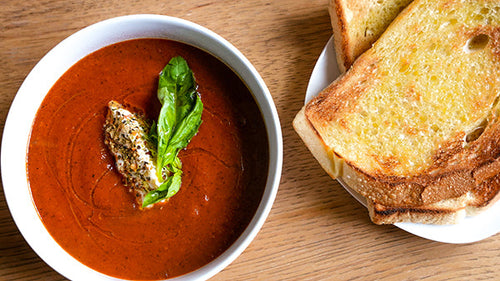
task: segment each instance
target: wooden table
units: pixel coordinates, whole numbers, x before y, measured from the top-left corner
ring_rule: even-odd
[[[305,147],[291,126],[292,120],[302,105],[309,77],[319,54],[331,35],[331,30],[326,0],[295,1],[291,0],[235,0],[138,1],[95,0],[83,1],[49,0],[35,1],[3,0],[0,11],[0,121],[2,132],[10,104],[23,80],[40,58],[60,41],[81,28],[107,18],[129,14],[154,13],[180,17],[202,25],[218,33],[232,43],[252,62],[267,84],[274,99],[281,119],[284,141],[284,163],[281,183],[274,206],[266,222],[254,241],[232,264],[215,276],[212,280],[307,280],[382,279],[399,280],[430,279],[435,280],[454,279],[471,280],[500,278],[500,234],[473,244],[457,245],[439,243],[417,237],[393,226],[377,226],[371,223],[364,208],[322,170]],[[30,248],[17,229],[10,215],[2,189],[0,191],[0,280],[66,280],[41,260]]]

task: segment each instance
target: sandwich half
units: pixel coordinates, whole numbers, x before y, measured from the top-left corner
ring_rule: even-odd
[[[387,27],[394,19],[412,0],[329,0],[329,11],[333,30],[334,40],[338,66],[341,73],[345,72],[353,63],[356,58],[372,46],[372,45],[380,36]]]
[[[302,108],[294,120],[294,127],[306,145],[328,174],[334,178],[339,177],[353,189],[366,198],[371,219],[376,224],[389,224],[399,222],[411,222],[441,224],[457,223],[467,215],[473,215],[489,207],[499,198],[500,176],[500,2],[488,0],[415,0],[398,15],[372,47],[358,58],[351,68]]]

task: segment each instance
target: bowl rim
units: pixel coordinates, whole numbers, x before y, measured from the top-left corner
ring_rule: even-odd
[[[263,116],[268,136],[269,148],[269,167],[265,190],[257,210],[249,224],[237,240],[225,251],[213,261],[194,271],[168,280],[205,280],[215,275],[231,263],[245,250],[261,228],[270,212],[276,196],[281,177],[283,156],[283,145],[281,128],[278,114],[271,95],[264,81],[249,60],[234,46],[215,32],[193,22],[172,16],[152,14],[137,14],[111,18],[90,25],[74,33],[55,46],[37,63],[24,80],[12,102],[4,126],[1,150],[1,168],[3,188],[8,207],[15,223],[24,238],[37,255],[56,271],[68,278],[75,280],[121,280],[96,271],[79,262],[58,245],[45,228],[32,201],[27,178],[26,161],[31,124],[42,101],[51,87],[66,70],[83,57],[98,49],[114,43],[139,38],[164,38],[194,46],[209,53],[230,67],[246,84],[257,103]],[[84,47],[77,49],[70,47],[85,41]],[[32,89],[38,89],[34,94]]]

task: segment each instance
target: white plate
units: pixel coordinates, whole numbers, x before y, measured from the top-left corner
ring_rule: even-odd
[[[474,217],[468,217],[460,223],[455,225],[430,225],[410,223],[397,223],[396,226],[408,232],[421,237],[436,241],[448,243],[469,243],[478,241],[487,238],[500,232],[500,202],[498,202],[486,211]],[[340,75],[338,70],[332,37],[328,42],[320,55],[311,75],[307,89],[305,99],[306,103]],[[342,180],[338,180],[345,189],[362,204],[366,207],[366,200],[360,195],[346,185]]]

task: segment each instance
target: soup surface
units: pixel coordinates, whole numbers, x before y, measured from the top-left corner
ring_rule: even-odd
[[[28,177],[33,199],[43,223],[54,239],[71,255],[93,269],[112,276],[130,279],[162,279],[185,274],[210,262],[228,248],[246,228],[260,202],[268,172],[268,145],[265,127],[259,109],[245,85],[228,67],[207,53],[181,43],[160,39],[136,39],[108,46],[85,57],[68,70],[56,83],[45,98],[34,119],[27,157]],[[194,73],[204,106],[201,128],[186,149],[180,152],[179,156],[183,164],[183,181],[180,191],[167,201],[143,211],[138,208],[132,195],[122,183],[122,176],[116,171],[113,158],[104,143],[103,125],[109,100],[115,100],[125,105],[129,110],[143,113],[151,120],[156,120],[161,106],[156,96],[158,74],[171,58],[179,55],[184,57]]]

